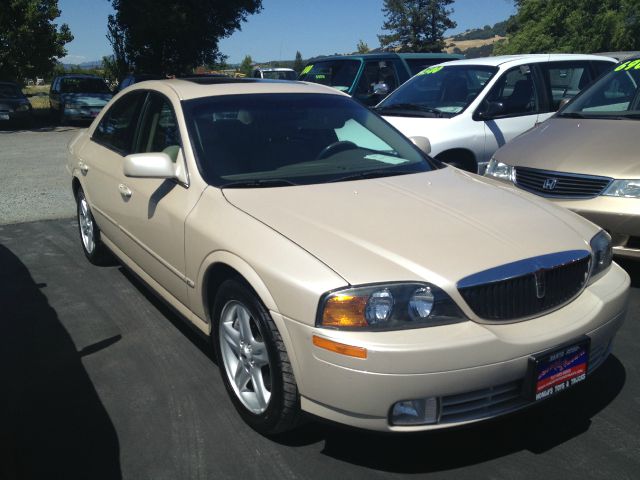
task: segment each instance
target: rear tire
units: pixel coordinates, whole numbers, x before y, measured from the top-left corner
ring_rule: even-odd
[[[240,279],[236,278],[225,281],[220,287],[213,306],[212,315],[213,322],[211,338],[225,387],[236,409],[245,422],[255,430],[264,435],[272,435],[291,430],[298,425],[301,413],[298,389],[284,344],[278,330],[269,313],[252,289]]]
[[[79,188],[76,196],[77,204],[77,217],[81,244],[85,255],[91,264],[98,265],[107,265],[111,263],[112,258],[110,253],[106,246],[102,243],[100,230],[94,219],[82,188]]]

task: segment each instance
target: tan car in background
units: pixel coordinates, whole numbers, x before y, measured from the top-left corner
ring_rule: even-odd
[[[609,232],[613,239],[613,253],[621,256],[640,259],[640,155],[636,136],[640,135],[640,59],[632,58],[623,62],[578,96],[555,116],[506,145],[495,154],[487,169],[486,175],[515,185],[520,188],[544,197],[585,217]]]
[[[103,263],[109,250],[188,320],[211,337],[223,381],[235,408],[250,426],[267,435],[295,427],[302,411],[353,426],[382,431],[412,431],[460,425],[505,414],[545,400],[583,381],[606,359],[626,312],[629,276],[611,260],[609,235],[572,213],[512,188],[496,188],[491,181],[435,162],[373,112],[332,88],[302,83],[211,78],[139,82],[117,95],[88,129],[69,144],[68,167],[77,204],[81,245],[90,262]]]

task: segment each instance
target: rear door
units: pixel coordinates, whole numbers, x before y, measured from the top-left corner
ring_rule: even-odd
[[[491,103],[503,105],[502,111],[491,118],[483,121],[475,115],[474,120],[484,122],[485,132],[485,145],[483,158],[479,162],[487,162],[496,150],[517,136],[533,127],[538,120],[541,102],[541,95],[539,81],[531,65],[520,65],[504,72],[497,80],[487,95],[476,113],[480,110],[485,109]]]

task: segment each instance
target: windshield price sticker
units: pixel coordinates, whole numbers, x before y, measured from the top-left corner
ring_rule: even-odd
[[[584,342],[579,344],[569,346],[560,350],[537,359],[536,372],[534,383],[534,390],[535,400],[541,400],[561,392],[585,380],[587,372],[589,343]]]
[[[437,66],[439,67],[430,67],[420,72],[418,75],[423,75],[434,74],[439,72],[445,67],[441,66]]]
[[[301,73],[301,75],[303,75],[309,73],[312,69],[314,65],[309,65],[303,69]]]
[[[617,67],[616,67],[614,71],[627,71],[633,69],[640,69],[640,59],[635,59],[637,60],[633,60],[627,61],[621,64]]]

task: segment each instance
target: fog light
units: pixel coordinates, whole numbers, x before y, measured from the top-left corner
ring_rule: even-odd
[[[407,400],[398,402],[394,404],[391,413],[391,417],[390,421],[392,425],[402,426],[435,424],[438,420],[438,400],[435,396],[423,399]]]

